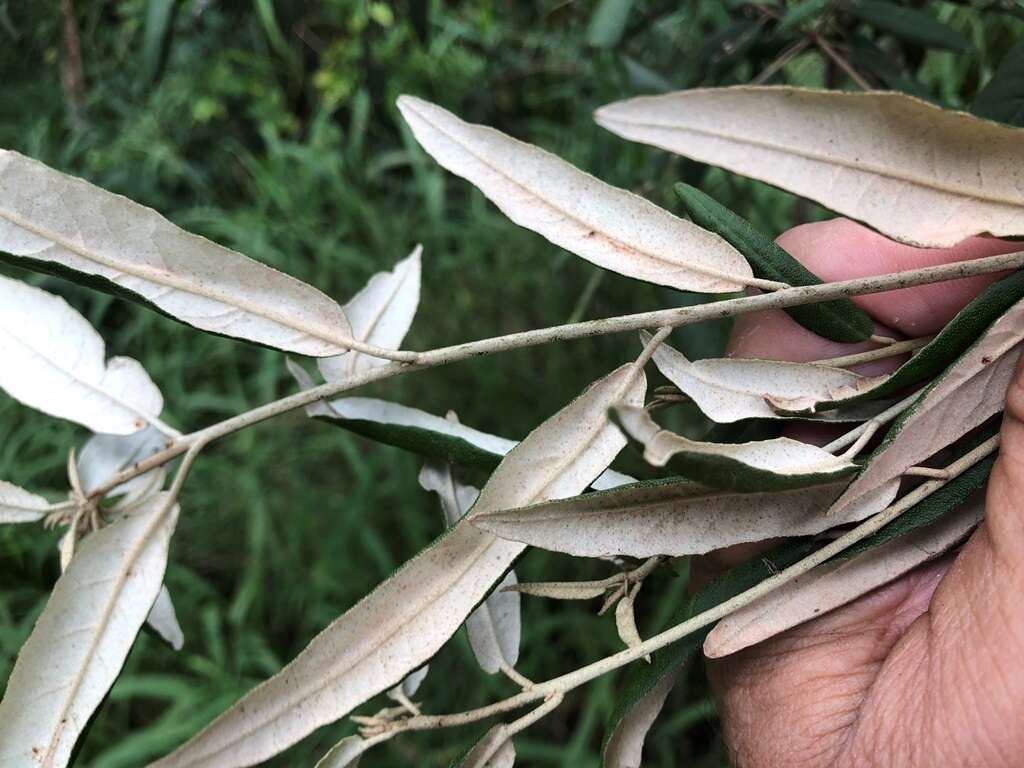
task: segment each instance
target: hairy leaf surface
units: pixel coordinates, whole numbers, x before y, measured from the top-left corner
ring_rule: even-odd
[[[638,279],[683,290],[706,292],[730,292],[752,283],[752,271],[743,257],[721,237],[679,218],[636,195],[603,182],[545,151],[517,140],[488,127],[467,123],[440,107],[409,95],[398,99],[399,108],[422,147],[444,167],[474,184],[514,222],[541,234],[550,241],[603,268]]]
[[[46,271],[139,298],[169,316],[203,330],[309,356],[337,355],[348,349],[352,331],[340,306],[316,289],[245,256],[178,228],[157,212],[74,177],[68,176],[12,151],[0,150],[0,250],[12,255],[17,266]]]
[[[596,119],[604,127],[625,138],[646,143],[781,187],[867,224],[890,237],[919,246],[949,247],[971,235],[989,233],[998,236],[1024,235],[1024,142],[1020,131],[958,112],[946,111],[924,101],[894,92],[843,93],[783,87],[739,87],[684,91],[617,102],[597,110]]]
[[[0,765],[37,765],[48,768],[67,765],[77,738],[117,676],[137,634],[158,595],[165,570],[170,537],[179,513],[167,494],[157,494],[82,541],[66,572],[60,577],[26,644],[22,647],[0,706]]]
[[[846,481],[767,493],[738,493],[713,490],[685,480],[672,478],[643,482],[515,510],[500,510],[475,517],[474,524],[504,538],[581,557],[629,556],[639,558],[661,555],[679,556],[704,553],[732,545],[787,536],[813,535],[845,523],[857,522],[885,508],[894,499],[899,486],[898,479],[884,484],[839,516],[824,514],[848,485]]]
[[[809,363],[729,358],[708,359],[692,362],[676,349],[663,343],[654,351],[653,360],[660,372],[690,398],[707,417],[718,423],[729,423],[750,418],[779,418],[780,414],[772,404],[782,402],[792,405],[816,404],[832,396],[835,392],[857,391],[877,383],[881,378],[868,378],[845,369]],[[644,333],[640,338],[646,343],[651,335]]]
[[[514,569],[509,571],[497,587],[466,620],[466,628],[471,648],[481,668],[489,674],[497,674],[504,667],[513,668],[518,660],[521,628],[519,592],[505,589],[518,583]],[[423,489],[437,493],[449,528],[462,519],[475,502],[479,494],[477,489],[459,482],[454,476],[450,465],[427,462],[420,472],[419,481]]]

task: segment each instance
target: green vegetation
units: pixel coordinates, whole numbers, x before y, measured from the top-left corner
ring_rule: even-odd
[[[600,177],[677,210],[672,184],[693,183],[771,235],[826,212],[768,187],[614,138],[589,119],[596,106],[631,95],[701,85],[751,82],[831,12],[859,75],[875,86],[901,89],[966,109],[1024,29],[1024,10],[1017,2],[927,2],[920,8],[947,32],[916,26],[917,39],[871,25],[875,1],[847,14],[842,3],[803,2],[780,29],[778,6],[709,2],[478,2],[327,0],[116,0],[79,4],[65,17],[56,3],[0,2],[0,143],[156,208],[177,223],[294,275],[344,302],[372,275],[424,243],[424,298],[406,346],[417,349],[576,320],[690,303],[696,298],[603,272],[510,223],[468,185],[443,172],[416,147],[393,107],[398,93],[412,93],[547,148]],[[296,414],[236,435],[209,449],[187,485],[167,579],[187,641],[177,654],[152,635],[141,636],[86,741],[78,766],[132,768],[173,747],[300,651],[312,636],[441,532],[436,500],[417,486],[418,458]],[[227,417],[295,389],[281,354],[198,333],[120,299],[95,294],[65,281],[3,269],[68,298],[102,332],[112,353],[138,357],[164,392],[168,423],[189,429]],[[390,381],[361,392],[438,413],[454,407],[465,424],[506,437],[520,438],[598,376],[636,355],[637,339],[624,335],[514,352]],[[0,536],[0,685],[58,576],[57,533],[5,525]],[[596,606],[525,599],[521,672],[537,680],[620,647],[611,621],[594,616]],[[597,766],[604,731],[624,675],[595,681],[516,743],[523,765]],[[53,496],[66,486],[62,446],[84,442],[85,430],[29,411],[0,393],[0,477]],[[718,765],[724,760],[702,675],[692,673],[690,684],[677,686],[648,744],[651,765]],[[461,634],[436,657],[419,695],[431,713],[465,709],[512,692],[509,682],[480,675]],[[366,759],[372,766],[447,765],[473,738],[466,730],[403,736]],[[811,45],[782,65],[769,81],[852,88],[844,69]],[[660,605],[638,605],[640,627],[661,628],[686,604],[685,563],[654,575]],[[597,578],[609,567],[531,551],[517,567],[522,580]],[[267,765],[310,765],[353,726],[344,722],[323,729]],[[720,352],[728,327],[711,324],[676,331],[672,343],[694,359]],[[675,426],[698,436],[709,427],[695,410],[680,409]],[[78,29],[81,68],[64,43],[68,20]],[[625,455],[622,468],[643,475],[640,461]]]

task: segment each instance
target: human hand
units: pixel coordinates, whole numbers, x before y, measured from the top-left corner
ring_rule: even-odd
[[[731,759],[741,768],[835,766],[1024,766],[1024,505],[1024,366],[1020,367],[1007,396],[1000,455],[989,480],[984,521],[957,555],[943,557],[844,607],[734,655],[707,662]],[[894,243],[855,223],[842,219],[797,227],[778,238],[781,245],[826,281],[909,269],[1018,250],[1021,244],[975,237],[950,250],[917,249]],[[912,337],[933,334],[994,277],[981,277],[854,298],[879,323],[877,334]],[[835,344],[810,333],[779,311],[746,316],[738,320],[730,345],[731,356],[807,361],[845,354],[872,346]],[[744,545],[698,560],[694,570],[698,580],[751,556],[755,549]],[[859,371],[878,374],[895,363],[881,360]],[[812,429],[789,435],[814,440]]]

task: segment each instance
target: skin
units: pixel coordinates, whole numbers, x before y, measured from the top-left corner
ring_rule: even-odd
[[[707,664],[732,762],[741,768],[836,766],[1021,766],[1024,762],[1024,411],[1024,367],[1007,393],[1001,450],[987,489],[985,520],[959,552],[935,561],[848,605],[751,648]],[[778,238],[781,245],[826,281],[907,269],[1018,250],[1021,245],[974,237],[949,250],[918,249],[894,243],[855,223],[842,219],[797,227]],[[879,333],[899,337],[933,334],[994,277],[984,277],[897,291],[854,299],[879,325]],[[801,328],[781,311],[741,317],[730,344],[730,355],[807,361],[872,346],[831,343]],[[746,545],[700,559],[696,577],[700,582],[758,551]],[[804,432],[797,436],[816,441],[822,436]]]

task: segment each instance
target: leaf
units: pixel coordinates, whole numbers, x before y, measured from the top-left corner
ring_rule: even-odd
[[[514,222],[538,233],[554,243],[599,266],[622,275],[683,290],[703,292],[731,292],[755,281],[745,259],[721,238],[679,218],[636,195],[606,184],[545,151],[514,139],[488,127],[466,123],[444,109],[414,97],[401,96],[397,105],[423,148],[446,169],[474,184]]]
[[[970,349],[928,386],[914,404],[895,421],[885,438],[872,455],[869,464],[831,508],[830,514],[838,514],[878,485],[899,477],[910,467],[917,465],[957,440],[1003,409],[1006,393],[1021,353],[1021,342],[1024,337],[1024,299],[1005,313]]]
[[[515,761],[516,753],[508,731],[508,727],[504,724],[498,724],[487,731],[483,737],[464,755],[452,762],[451,768],[513,768]]]
[[[45,608],[18,657],[0,707],[0,765],[39,765],[48,768],[67,765],[79,734],[117,676],[137,634],[158,595],[166,565],[168,545],[179,512],[168,494],[158,494],[82,541],[66,572],[60,577]]]
[[[85,444],[78,454],[77,469],[83,490],[88,494],[100,487],[117,473],[150,457],[166,447],[168,438],[152,427],[148,427],[130,435],[94,435]],[[161,470],[157,469],[135,478],[113,489],[106,496],[111,497],[130,495],[150,486],[154,478]]]
[[[676,624],[720,604],[798,561],[814,550],[816,545],[805,540],[794,540],[785,543],[766,554],[761,554],[731,569],[699,591],[672,619],[672,624]],[[654,653],[650,664],[633,665],[629,668],[623,692],[617,700],[606,730],[605,750],[623,720],[632,716],[634,709],[644,703],[647,696],[669,675],[673,674],[693,657],[711,628],[705,627]]]
[[[50,503],[44,498],[5,481],[0,480],[0,524],[9,523],[32,523],[43,519],[50,510]]]
[[[173,603],[167,587],[162,585],[146,619],[147,624],[176,651],[180,651],[184,644],[184,635],[179,624]]]
[[[307,409],[309,415],[374,440],[415,453],[426,458],[456,465],[492,471],[497,467],[503,457],[517,445],[515,441],[485,433],[468,426],[407,406],[371,398],[346,397],[314,404]],[[594,488],[607,488],[634,481],[632,477],[608,469],[594,483]],[[307,373],[292,361],[287,360],[288,368],[303,390],[315,385]]]
[[[386,693],[388,697],[400,702],[402,697],[410,698],[414,695],[429,672],[429,665],[424,665],[423,667],[410,673],[396,686]]]
[[[129,435],[156,421],[163,406],[162,394],[138,362],[127,357],[115,357],[106,362],[104,342],[87,320],[60,298],[21,282],[0,276],[0,386],[18,401],[50,415],[75,421],[97,432]]]
[[[632,366],[623,366],[592,385],[586,392],[537,428],[503,460],[482,491],[468,518],[461,521],[318,635],[307,648],[278,674],[249,693],[202,732],[171,755],[154,764],[154,768],[193,767],[224,768],[251,765],[275,755],[320,726],[345,716],[356,706],[392,686],[428,660],[451,637],[522,552],[524,546],[506,542],[471,526],[472,517],[487,510],[578,494],[591,483],[619,452],[626,441],[606,417],[610,405],[621,400],[634,404],[642,402],[646,384],[642,371],[635,375]]]
[[[179,4],[177,0],[153,0],[148,5],[143,26],[143,39],[141,57],[142,80],[148,85],[154,82],[159,76],[164,67],[174,29],[174,20]]]
[[[903,65],[887,51],[880,47],[872,40],[861,34],[853,33],[850,37],[850,62],[856,71],[869,73],[887,87],[927,101],[934,101],[926,87],[905,73]]]
[[[521,626],[519,592],[507,589],[517,583],[515,571],[511,569],[494,590],[467,619],[466,628],[471,648],[481,668],[489,674],[497,674],[503,667],[513,668],[518,660]],[[468,511],[480,494],[477,489],[458,482],[454,477],[450,465],[427,462],[419,474],[420,485],[426,490],[435,492],[439,496],[448,526],[455,525]]]
[[[971,110],[976,116],[1018,127],[1024,126],[1024,41],[1018,43],[1010,50],[988,82],[977,95]]]
[[[744,255],[757,277],[786,283],[792,286],[821,285],[821,280],[773,240],[756,229],[747,221],[697,188],[684,183],[678,183],[673,186],[676,193],[682,200],[689,216],[694,223],[719,235]],[[850,343],[866,340],[874,333],[874,322],[847,297],[817,304],[789,308],[785,310],[791,317],[808,330],[834,341]]]
[[[579,557],[602,557],[625,556],[645,558],[657,555],[677,556],[702,554],[733,545],[788,536],[813,535],[842,524],[856,522],[883,510],[895,497],[900,480],[884,484],[840,516],[824,514],[849,483],[838,482],[767,493],[737,493],[710,489],[676,477],[639,483],[514,510],[499,510],[474,517],[475,526],[507,539]]]
[[[849,559],[827,562],[731,614],[716,625],[704,642],[704,654],[711,659],[728,655],[760,642],[848,603],[896,579],[921,564],[942,554],[963,539],[983,517],[984,499],[983,493],[967,505],[934,523]]]
[[[856,391],[880,382],[883,377],[866,378],[845,369],[807,363],[729,358],[708,359],[691,362],[680,352],[665,343],[654,352],[653,361],[662,374],[692,400],[707,417],[718,423],[730,423],[749,418],[777,418],[781,415],[772,404],[780,402],[807,407],[806,402],[816,404],[833,397],[836,392]],[[640,334],[644,344],[651,338],[650,334]]]
[[[899,393],[911,386],[932,378],[943,370],[975,342],[989,326],[1024,296],[1024,271],[1018,271],[989,286],[960,311],[928,344],[923,347],[896,371],[886,377],[862,380],[854,391],[840,388],[829,394],[827,399],[798,403],[778,400],[771,405],[780,413],[810,411],[814,412],[830,408],[845,407]]]
[[[847,460],[833,455],[815,446],[786,438],[781,438],[743,443],[710,443],[691,440],[660,428],[644,409],[620,406],[614,410],[616,421],[631,440],[643,448],[644,459],[654,467],[667,467],[685,477],[710,487],[744,492],[791,489],[835,481],[854,472],[857,467]]]
[[[629,15],[633,5],[633,0],[600,0],[590,19],[587,32],[587,41],[589,45],[602,48],[613,48],[618,44],[624,32]]]
[[[667,698],[679,676],[679,671],[673,671],[663,676],[646,695],[644,695],[616,725],[606,740],[603,750],[602,761],[603,768],[641,768],[643,747],[647,734],[661,711]]]
[[[341,354],[351,344],[351,330],[341,308],[320,291],[241,254],[180,229],[154,211],[78,179],[63,174],[12,151],[0,150],[0,249],[9,253],[15,266],[52,272],[76,281],[138,299],[169,316],[199,329],[305,355],[317,357]]]
[[[600,108],[595,116],[599,124],[616,134],[764,181],[815,201],[839,213],[861,220],[888,236],[918,246],[949,247],[971,235],[989,233],[998,236],[1024,235],[1024,191],[1017,182],[1016,164],[1008,159],[1020,156],[1021,131],[984,121],[963,113],[948,111],[902,94],[887,92],[849,93],[806,90],[788,87],[734,87],[693,90],[631,99]]]
[[[351,326],[353,339],[386,349],[399,349],[416,313],[420,295],[422,246],[418,245],[409,256],[398,263],[392,271],[375,274],[367,284],[343,309]],[[320,372],[328,382],[338,381],[387,363],[384,359],[351,350],[338,356],[323,358],[318,361]]]
[[[930,48],[937,48],[962,53],[970,49],[970,42],[956,30],[922,11],[882,0],[854,0],[845,4],[845,10],[849,13],[879,30],[890,34],[898,39]]]

